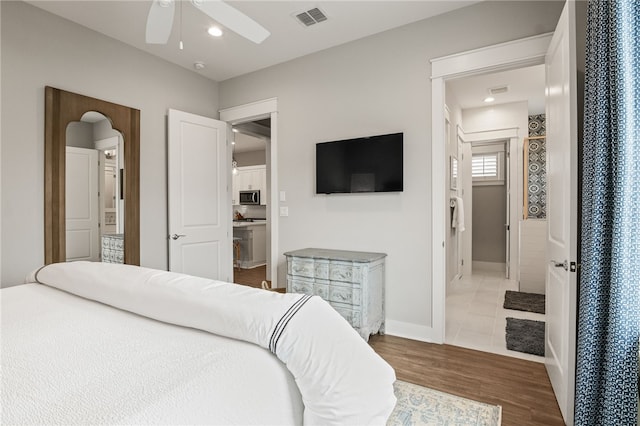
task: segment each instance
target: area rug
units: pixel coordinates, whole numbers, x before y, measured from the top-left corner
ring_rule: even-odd
[[[545,321],[538,321],[506,317],[507,324],[506,327],[506,343],[507,349],[535,355],[544,356],[545,352]]]
[[[487,404],[445,393],[410,383],[397,380],[394,384],[394,389],[398,402],[387,423],[388,426],[435,425],[501,425],[501,406]]]
[[[506,309],[510,309],[545,314],[545,294],[538,294],[506,290],[505,294],[505,300],[503,306]]]

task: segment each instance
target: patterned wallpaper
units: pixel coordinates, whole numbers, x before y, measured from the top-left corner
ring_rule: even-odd
[[[527,170],[528,180],[528,199],[527,214],[528,218],[537,219],[542,219],[546,218],[546,150],[545,139],[535,139],[529,141]],[[529,137],[542,136],[546,135],[546,121],[544,113],[538,115],[529,115]]]

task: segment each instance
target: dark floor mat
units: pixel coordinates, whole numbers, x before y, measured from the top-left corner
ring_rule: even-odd
[[[507,349],[535,355],[544,356],[545,352],[545,322],[524,319],[520,319],[508,317],[506,329],[506,343]]]
[[[505,299],[503,306],[506,309],[510,309],[531,312],[545,314],[545,294],[538,294],[506,290]]]

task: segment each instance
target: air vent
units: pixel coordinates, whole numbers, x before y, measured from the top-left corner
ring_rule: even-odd
[[[506,84],[505,86],[501,86],[495,87],[489,89],[489,93],[492,95],[500,94],[508,92],[509,88]]]
[[[327,16],[318,8],[314,8],[307,11],[301,12],[294,15],[300,23],[308,27],[327,20]]]

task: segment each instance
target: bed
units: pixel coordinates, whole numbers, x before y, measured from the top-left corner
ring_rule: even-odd
[[[1,289],[2,424],[255,424],[268,425],[333,424],[384,424],[396,404],[393,392],[394,372],[328,304],[318,297],[278,293],[184,275],[126,265],[85,262],[50,264],[31,274],[27,284]]]

